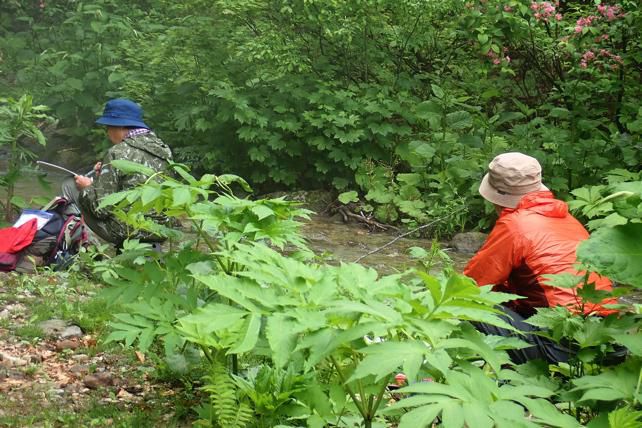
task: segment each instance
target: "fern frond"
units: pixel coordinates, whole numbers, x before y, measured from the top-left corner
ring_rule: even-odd
[[[214,411],[216,416],[216,422],[218,426],[226,428],[243,428],[247,426],[254,416],[253,411],[247,404],[239,402],[237,398],[237,387],[232,378],[229,374],[224,363],[216,359],[212,365],[210,375],[204,377],[206,384],[201,388],[209,393]]]
[[[241,428],[247,426],[254,417],[254,413],[252,409],[248,405],[244,403],[240,403],[236,416],[235,423],[235,427]]]

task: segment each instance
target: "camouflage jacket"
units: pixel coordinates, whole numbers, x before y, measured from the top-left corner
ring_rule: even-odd
[[[146,178],[140,174],[127,175],[111,166],[112,160],[126,160],[142,164],[156,171],[165,170],[172,159],[171,149],[159,138],[152,132],[145,134],[128,137],[121,142],[112,146],[108,151],[102,161],[102,168],[99,175],[95,179],[92,185],[83,190],[80,196],[80,205],[82,210],[91,212],[97,219],[107,219],[113,216],[108,210],[98,210],[101,199],[110,194],[132,188],[144,182]]]

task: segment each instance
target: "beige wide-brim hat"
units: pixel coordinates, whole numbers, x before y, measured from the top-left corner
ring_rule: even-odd
[[[536,158],[517,152],[509,152],[497,156],[489,163],[489,171],[483,178],[479,188],[479,192],[484,198],[492,203],[503,207],[516,208],[519,202],[524,195],[535,191],[548,190],[548,188],[542,184],[541,175],[541,166]]]

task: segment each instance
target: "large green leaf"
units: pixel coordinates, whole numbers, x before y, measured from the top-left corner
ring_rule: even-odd
[[[642,288],[642,248],[642,223],[631,223],[610,228],[602,228],[593,233],[588,240],[581,243],[577,251],[578,259],[599,273],[619,282]]]
[[[261,316],[253,314],[248,316],[244,324],[243,328],[245,331],[241,340],[236,346],[230,349],[229,353],[244,353],[252,350],[255,346],[258,340],[259,333],[261,324]]]
[[[111,163],[112,166],[126,174],[134,174],[138,173],[142,174],[146,176],[150,176],[155,173],[153,169],[142,164],[127,160],[122,159],[120,160],[113,160]]]
[[[232,327],[249,314],[245,311],[228,305],[212,303],[198,309],[197,311],[180,319],[179,321],[181,325],[190,324],[197,324],[200,328],[200,332],[208,333],[223,330]]]
[[[298,335],[298,327],[297,323],[283,315],[277,313],[268,318],[266,330],[266,334],[272,353],[272,357],[274,362],[277,367],[282,367],[286,365],[288,361],[292,358],[293,352],[296,346]]]
[[[415,379],[423,362],[425,353],[429,351],[427,347],[423,344],[418,342],[385,342],[376,344],[360,350],[367,355],[359,364],[351,377],[348,381],[359,379],[369,375],[375,375],[375,381],[378,381],[393,373],[402,369],[409,379]]]
[[[615,367],[613,370],[603,372],[598,375],[586,376],[573,380],[573,382],[576,386],[572,391],[582,391],[583,394],[579,402],[594,400],[604,401],[627,400],[636,400],[639,402],[642,397],[642,393],[636,388],[639,374],[641,369],[639,365],[632,362]]]

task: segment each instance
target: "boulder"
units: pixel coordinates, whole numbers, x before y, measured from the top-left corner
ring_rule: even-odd
[[[459,233],[455,235],[449,243],[449,246],[454,248],[457,252],[464,253],[474,253],[478,251],[485,241],[488,235],[488,234],[480,232],[471,232]]]
[[[67,324],[64,320],[56,319],[52,319],[39,323],[38,326],[43,332],[45,336],[58,336],[67,328]]]

